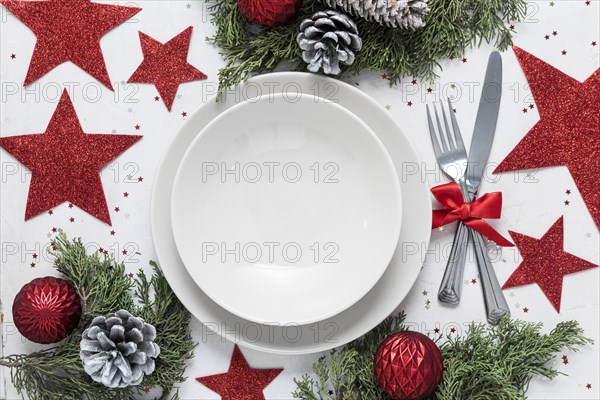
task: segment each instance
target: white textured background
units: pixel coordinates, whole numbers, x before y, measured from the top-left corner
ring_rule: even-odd
[[[101,172],[113,223],[111,228],[76,208],[69,209],[66,203],[54,209],[54,215],[44,214],[25,223],[23,219],[30,175],[26,169],[4,151],[0,151],[1,173],[1,215],[0,232],[1,252],[2,354],[29,352],[40,348],[17,333],[11,317],[12,300],[20,287],[34,278],[54,273],[44,251],[52,227],[64,228],[70,237],[79,236],[110,250],[133,272],[155,258],[150,233],[149,207],[153,176],[162,151],[185,120],[181,112],[191,113],[209,99],[216,89],[217,71],[223,64],[217,49],[203,40],[214,31],[201,0],[119,2],[144,8],[133,19],[108,33],[100,42],[116,92],[109,91],[75,66],[64,64],[24,90],[22,85],[36,39],[29,29],[0,6],[0,135],[5,136],[44,132],[63,87],[68,86],[85,133],[142,133],[144,138]],[[598,264],[599,234],[565,166],[528,174],[524,171],[505,175],[496,182],[487,181],[481,191],[504,191],[503,219],[492,223],[506,236],[508,229],[539,238],[561,215],[565,216],[565,250]],[[398,122],[415,143],[430,172],[426,177],[431,186],[440,183],[426,125],[424,104],[449,95],[456,96],[457,117],[468,147],[477,109],[481,84],[491,46],[467,51],[465,63],[458,59],[443,61],[438,82],[412,84],[409,77],[398,87],[390,88],[379,72],[368,72],[345,79],[375,98]],[[531,1],[527,21],[516,25],[516,44],[583,82],[599,65],[599,40],[599,1]],[[414,329],[449,332],[453,326],[459,334],[468,322],[485,320],[479,283],[464,285],[462,305],[454,310],[440,307],[435,297],[455,227],[433,232],[424,268],[411,293],[401,305]],[[152,97],[158,94],[152,85],[127,86],[122,84],[143,60],[137,33],[138,29],[164,42],[191,25],[195,26],[188,61],[210,76],[208,80],[181,85],[171,113]],[[505,291],[514,316],[529,321],[543,321],[549,327],[563,320],[577,319],[596,343],[599,338],[599,269],[565,277],[560,315],[555,311],[536,284]],[[504,52],[504,96],[490,162],[499,162],[538,120],[537,109],[522,110],[534,101],[513,52]],[[530,399],[600,399],[600,361],[598,343],[578,353],[565,352],[570,363],[555,366],[567,375],[550,382],[534,378],[528,394]],[[226,371],[233,345],[213,337],[201,338],[199,321],[192,322],[199,345],[186,373],[189,378],[182,386],[182,399],[211,399],[219,397],[192,378]],[[289,399],[295,386],[291,379],[307,371],[318,356],[278,356],[242,349],[252,367],[286,369],[265,391],[267,399]],[[504,282],[521,260],[517,250],[513,247],[494,258],[500,282]],[[9,371],[4,368],[0,382],[0,398],[19,398],[10,382]],[[478,278],[472,255],[464,279]]]

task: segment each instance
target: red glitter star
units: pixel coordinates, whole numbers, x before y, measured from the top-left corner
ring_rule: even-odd
[[[137,124],[134,126],[135,130],[138,130],[142,127],[138,124]]]
[[[473,278],[471,281],[472,284],[476,284],[477,282],[477,280]]]
[[[527,113],[528,111],[528,109],[527,108],[523,108],[522,111],[523,113]]]
[[[127,253],[128,253],[126,249],[123,249],[122,252],[123,255],[127,255]]]
[[[550,36],[549,35],[545,35],[545,39],[548,40],[550,39]]]
[[[129,79],[127,83],[153,83],[157,89],[169,111],[171,110],[178,88],[181,83],[205,79],[208,77],[199,70],[187,62],[187,58],[193,27],[191,26],[164,44],[141,32],[139,33],[144,59],[138,68]]]
[[[572,194],[571,193],[571,190],[569,189],[568,189],[564,192],[568,195]]]
[[[439,328],[435,328],[434,331],[436,334],[440,332],[440,329]]]
[[[100,45],[100,40],[106,33],[142,10],[138,8],[95,3],[88,0],[68,0],[28,1],[0,0],[3,5],[22,22],[32,30],[37,39],[32,58],[24,83],[25,86],[37,80],[61,64],[70,61],[81,68],[103,84],[112,90],[112,86],[108,74]]]
[[[451,333],[455,333],[456,331],[456,330],[453,326],[450,330]]]
[[[120,208],[119,207],[115,207],[114,210],[115,212],[119,212],[120,210]]]
[[[464,63],[468,62],[467,61],[467,58],[463,58],[462,61]]]
[[[454,60],[455,57],[451,55],[449,58],[449,60],[452,60],[450,61]]]
[[[427,92],[430,93],[432,93],[433,90],[430,86],[428,89],[427,87]]]
[[[33,262],[30,264],[31,268],[33,268],[37,265]]]
[[[33,259],[37,259],[38,256],[37,253],[34,253],[32,256]]]
[[[32,173],[25,215],[25,221],[68,200],[90,214],[104,222],[110,224],[110,218],[100,176],[98,171],[139,140],[142,136],[105,134],[87,134],[83,131],[69,96],[65,90],[53,115],[44,133],[0,138],[0,146],[26,166]]]
[[[553,31],[552,34],[553,36],[557,36],[558,32],[557,34],[557,31]]]
[[[141,177],[138,177],[138,182],[143,182],[144,178],[143,180],[143,177],[139,176]]]
[[[567,51],[566,50],[562,50],[561,53],[562,55],[566,55],[567,53]]]
[[[414,79],[410,82],[414,85],[417,84],[417,80],[415,79]]]
[[[203,377],[196,378],[196,380],[221,396],[221,400],[254,400],[265,399],[263,391],[284,369],[254,369],[250,367],[237,345],[235,345],[229,368],[227,372]]]
[[[504,289],[536,283],[559,313],[560,309],[563,276],[569,274],[582,271],[596,267],[596,265],[564,251],[563,246],[563,217],[560,217],[553,225],[539,240],[525,235],[510,231],[509,232],[521,254],[523,260],[503,286]]]
[[[565,365],[569,364],[568,358],[564,357],[566,358],[563,358],[563,364]]]
[[[570,203],[570,201],[566,200],[565,199],[564,203],[567,207]]]
[[[592,46],[596,46],[597,44],[597,42],[596,41],[592,41],[591,44]]]
[[[381,74],[382,79],[387,80],[388,78],[388,74],[384,72],[384,73]]]
[[[530,109],[534,109],[534,104],[530,104],[529,107]]]
[[[154,99],[155,101],[159,101],[160,99],[160,97],[159,96],[155,96]]]
[[[111,230],[110,233],[110,235],[114,236],[116,232],[113,230]]]
[[[589,382],[586,386],[587,389],[591,389],[592,387],[592,386]]]
[[[57,228],[55,227],[53,227],[52,230],[53,233],[56,233],[57,232]]]
[[[51,215],[53,215],[53,210],[48,210],[48,214]]]
[[[183,111],[185,112],[182,112],[182,117],[187,117],[187,112]]]
[[[413,104],[412,101],[408,101],[407,105],[410,107],[412,107]]]
[[[125,197],[129,197],[129,193],[128,192],[124,192],[123,195]]]
[[[567,75],[534,56],[517,47],[513,47],[524,71],[534,97],[541,118],[537,123],[498,166],[494,173],[565,165],[569,170],[597,226],[600,227],[600,159],[600,140],[598,140],[598,126],[600,126],[600,115],[597,111],[597,106],[600,95],[600,69],[596,70],[589,78],[582,83]]]
[[[585,3],[586,5],[590,5],[591,1],[590,0],[586,0]]]
[[[74,217],[70,217],[69,220],[71,223],[75,222],[75,218]]]
[[[514,30],[515,28],[515,26],[514,25],[510,25],[509,28],[510,30]]]
[[[128,275],[131,279],[132,278],[135,276],[133,273],[129,273]]]
[[[73,208],[73,204],[71,203],[69,203],[68,208]]]
[[[16,54],[11,54],[11,59],[16,59]]]
[[[526,306],[524,309],[523,307],[523,312],[526,313],[528,313],[529,310]]]

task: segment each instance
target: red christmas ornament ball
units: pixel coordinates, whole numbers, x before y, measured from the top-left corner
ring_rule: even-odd
[[[442,356],[436,344],[427,336],[417,332],[406,331],[391,335],[383,341],[376,352],[374,360],[374,368],[377,382],[388,395],[397,400],[415,400],[429,396],[435,391],[442,378],[443,366]]]
[[[237,0],[238,6],[241,12],[248,20],[261,26],[272,27],[284,24],[292,19],[296,14],[300,8],[303,0]]]
[[[52,277],[44,277],[35,279],[23,286],[15,298],[12,309],[14,322],[20,333],[28,339],[37,343],[45,344],[58,342],[68,336],[77,326],[81,317],[81,300],[73,287],[63,279]]]

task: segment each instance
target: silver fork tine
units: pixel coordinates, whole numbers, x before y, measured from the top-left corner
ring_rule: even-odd
[[[447,119],[446,114],[444,110],[443,104],[440,100],[440,107],[444,123],[448,145],[450,149],[455,148],[456,150],[456,143],[454,138],[455,136],[454,132],[450,130]]]
[[[434,151],[436,158],[442,153],[442,150],[439,143],[433,123],[428,105],[426,105],[426,109],[429,127],[431,140]]]
[[[437,109],[437,108],[434,103],[433,107],[436,119],[436,121],[439,131],[439,135],[441,146],[443,150],[443,152],[447,152],[449,149],[448,145],[445,139],[444,131],[442,128],[438,114]]]
[[[459,149],[465,149],[465,147],[459,127],[457,122],[456,117],[449,98],[448,99],[448,106],[451,120],[452,124],[457,147]]]

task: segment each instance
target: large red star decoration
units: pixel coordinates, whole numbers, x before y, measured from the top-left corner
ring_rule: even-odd
[[[221,396],[221,400],[256,400],[265,399],[263,391],[284,369],[254,369],[249,366],[243,355],[237,345],[234,348],[229,370],[225,373],[196,378],[196,380]]]
[[[105,64],[100,44],[101,37],[115,27],[123,23],[141,10],[137,8],[95,3],[88,0],[62,0],[28,1],[0,0],[3,5],[13,14],[33,31],[37,38],[31,62],[23,85],[27,86],[63,63],[70,61],[84,70],[103,84],[112,90],[112,86]]]
[[[107,224],[111,223],[110,217],[100,177],[99,170],[139,140],[142,136],[132,135],[98,134],[84,134],[68,93],[65,89],[45,132],[41,134],[30,134],[0,138],[0,146],[27,167],[32,173],[25,215],[25,221],[66,201],[79,207]]]
[[[128,83],[153,83],[156,87],[160,95],[163,99],[169,111],[171,110],[178,88],[181,83],[205,79],[208,77],[199,70],[187,62],[187,58],[193,27],[191,26],[164,44],[139,31],[140,40],[144,59],[132,76],[129,78]]]
[[[538,285],[557,311],[560,312],[561,297],[563,280],[563,276],[569,274],[597,267],[598,266],[564,251],[563,246],[563,217],[560,217],[552,226],[539,240],[525,235],[510,231],[509,232],[520,252],[523,260],[503,286],[503,289],[535,283]]]
[[[493,173],[557,166],[567,166],[596,224],[600,228],[600,151],[600,114],[597,107],[600,102],[600,68],[582,83],[567,75],[534,56],[513,45],[515,52],[529,84],[540,114],[540,119],[537,123],[498,166]]]

